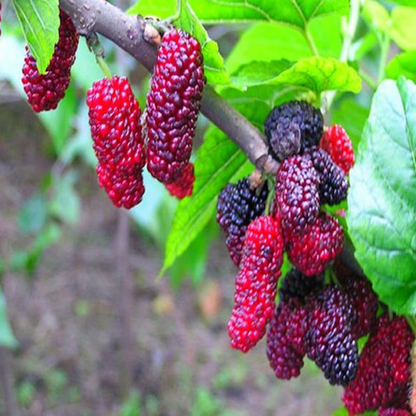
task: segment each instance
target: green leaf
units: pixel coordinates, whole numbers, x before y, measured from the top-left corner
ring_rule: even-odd
[[[80,199],[74,188],[76,180],[75,172],[71,171],[62,176],[54,178],[53,191],[53,197],[50,202],[49,209],[51,214],[62,221],[71,225],[76,224],[80,216],[81,208],[81,204]]]
[[[367,0],[364,4],[361,12],[362,16],[369,26],[373,27],[377,31],[384,33],[387,29],[390,21],[390,17],[389,13],[385,7],[379,3],[373,0]]]
[[[270,21],[279,22],[296,27],[301,29],[305,29],[309,21],[320,16],[325,16],[329,14],[343,15],[348,13],[349,9],[349,4],[348,0],[283,0],[275,1],[253,0],[233,0],[226,2],[219,2],[211,0],[191,0],[191,4],[195,12],[204,23],[213,23],[211,24],[261,21]]]
[[[399,47],[405,51],[408,51],[416,49],[416,27],[415,23],[416,19],[416,8],[404,7],[396,7],[392,12],[392,22],[390,32],[390,36]]]
[[[72,83],[71,83],[65,94],[65,97],[60,102],[56,110],[55,111],[43,112],[37,114],[43,124],[51,136],[55,151],[57,155],[61,155],[72,129],[72,124],[77,108],[77,99],[75,89]]]
[[[187,0],[180,0],[181,4],[180,16],[174,21],[176,26],[189,33],[197,39],[201,45],[204,59],[204,71],[209,83],[217,85],[229,83],[229,77],[224,66],[224,61],[220,53],[217,42],[210,39],[206,30],[190,6]],[[144,1],[139,2],[129,10],[129,14],[155,15],[166,18],[172,16],[176,10],[176,0],[173,6],[172,2],[161,2],[160,6],[155,5]]]
[[[195,164],[195,172],[196,180],[193,195],[181,201],[176,212],[166,246],[164,264],[161,274],[163,274],[188,247],[195,238],[205,227],[213,216],[215,211],[217,196],[226,183],[237,180],[249,174],[254,168],[247,160],[246,156],[235,144],[231,142],[225,134],[215,127],[211,127],[206,134],[204,142],[198,152]]]
[[[252,62],[240,68],[232,77],[232,84],[243,89],[251,86],[262,85],[288,85],[306,88],[318,94],[326,90],[349,91],[357,93],[361,90],[361,79],[356,71],[345,63],[339,61],[334,58],[311,57],[302,59],[295,63],[284,60],[271,62]]]
[[[404,6],[415,7],[416,7],[416,1],[414,0],[386,0],[389,2]]]
[[[397,83],[389,80],[383,82],[374,96],[370,114],[359,149],[356,163],[350,174],[350,188],[348,198],[349,210],[347,220],[350,235],[355,248],[356,257],[382,301],[396,312],[402,314],[416,314],[416,225],[415,221],[416,209],[416,86],[402,77]]]
[[[226,65],[229,71],[233,72],[239,67],[255,60],[260,61],[271,61],[283,59],[287,59],[293,61],[313,55],[311,49],[302,33],[296,29],[283,24],[269,23],[262,22],[254,25],[243,33],[236,45],[227,59]],[[312,21],[309,27],[311,34],[314,39],[320,55],[326,57],[336,57],[340,55],[342,43],[341,28],[341,18],[337,16],[328,16]]]
[[[279,22],[299,28],[304,29],[309,21],[317,17],[332,14],[343,15],[348,13],[349,9],[349,4],[348,0],[283,0],[275,1],[253,0],[233,0],[226,2],[219,2],[212,0],[190,0],[190,5],[197,15],[204,23],[215,24],[231,24],[244,22],[263,21],[270,21]],[[154,0],[140,0],[128,11],[133,14],[156,15],[162,18],[166,18],[172,15],[176,8],[176,0],[167,0],[155,2]]]
[[[407,78],[412,80],[412,81],[416,82],[416,50],[411,52],[407,52],[400,54],[396,55],[388,64],[386,68],[386,74],[387,78],[396,79],[403,75]]]
[[[51,59],[53,55],[55,46],[58,42],[59,38],[59,28],[60,24],[59,13],[59,0],[12,0],[17,15],[21,24],[28,44],[31,52],[36,60],[38,69],[40,73],[45,73]]]
[[[45,223],[47,216],[47,202],[45,197],[41,192],[37,192],[28,199],[20,210],[18,216],[18,224],[20,232],[27,234],[35,234],[39,232],[43,227]]]
[[[339,408],[336,412],[331,415],[333,416],[349,416],[349,414],[346,408],[344,407]],[[377,412],[375,411],[373,412],[366,412],[356,416],[376,416],[377,414]]]
[[[7,313],[6,302],[3,292],[0,287],[0,346],[13,349],[18,345],[17,341],[15,338],[10,325]]]
[[[365,124],[369,115],[369,109],[366,108],[357,103],[352,97],[347,99],[343,100],[339,108],[332,111],[331,118],[332,124],[338,124],[342,125],[348,134],[352,142],[355,154],[358,150],[358,145],[361,139]]]

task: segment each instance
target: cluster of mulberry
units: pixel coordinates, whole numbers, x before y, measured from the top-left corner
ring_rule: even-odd
[[[201,47],[197,40],[182,30],[172,29],[164,34],[155,65],[142,129],[141,111],[127,79],[122,77],[105,78],[93,84],[87,95],[87,102],[94,150],[98,160],[96,169],[99,185],[104,189],[115,206],[129,209],[141,202],[144,192],[142,171],[146,163],[150,173],[165,185],[170,194],[180,199],[192,195],[195,178],[194,166],[190,161],[193,140],[205,82]],[[61,10],[60,15],[61,22],[58,41],[54,55],[45,74],[39,74],[36,61],[27,48],[22,80],[30,105],[37,112],[55,109],[65,94],[70,82],[70,74],[78,44],[78,35],[70,17]]]

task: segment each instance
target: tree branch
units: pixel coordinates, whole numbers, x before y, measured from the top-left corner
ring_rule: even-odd
[[[105,0],[60,0],[60,6],[66,13],[70,15],[80,34],[86,36],[96,32],[109,39],[134,57],[151,72],[152,72],[157,53],[156,47],[147,42],[144,37],[145,20],[139,16],[129,16]],[[276,173],[279,165],[268,153],[268,147],[263,136],[258,129],[239,113],[225,100],[216,93],[210,86],[206,86],[201,107],[201,112],[234,141],[244,152],[257,169],[270,173]]]

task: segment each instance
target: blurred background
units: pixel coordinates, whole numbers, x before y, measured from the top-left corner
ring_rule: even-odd
[[[160,184],[146,174],[145,180],[146,192],[143,202],[129,212],[116,209],[98,186],[94,169],[96,162],[92,149],[85,95],[92,82],[104,76],[81,38],[70,89],[56,111],[35,115],[26,102],[20,80],[24,54],[24,39],[10,4],[3,0],[0,46],[0,263],[2,293],[0,299],[0,414],[10,416],[174,416],[178,415],[205,416],[261,416],[330,415],[341,406],[341,390],[330,386],[316,367],[308,361],[300,377],[290,382],[277,381],[267,362],[264,340],[247,355],[231,350],[226,327],[232,307],[236,269],[228,258],[223,237],[213,218],[207,228],[161,280],[157,278],[163,263],[164,247],[177,202],[171,198]],[[135,60],[102,39],[113,74],[128,75],[143,109],[149,81],[148,76]],[[209,27],[210,36],[219,43],[223,56],[227,56],[248,26]],[[351,136],[359,135],[367,112],[348,97],[333,115],[337,121],[353,114],[353,120],[349,122]],[[200,116],[195,148],[200,144],[209,122]],[[328,45],[339,50],[341,38],[339,29]],[[238,49],[227,61],[231,68]],[[133,3],[118,2],[125,8]],[[364,93],[360,99],[369,102]]]

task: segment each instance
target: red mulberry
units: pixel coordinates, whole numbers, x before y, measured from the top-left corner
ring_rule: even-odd
[[[260,339],[265,335],[267,323],[272,319],[274,313],[277,284],[283,259],[283,244],[279,222],[270,216],[262,216],[253,221],[248,228],[244,243],[243,254],[240,271],[236,278],[236,288],[233,312],[227,327],[231,341],[231,346],[244,352],[248,351],[257,344]]]
[[[61,99],[64,97],[70,82],[70,74],[71,68],[75,60],[75,55],[77,50],[79,38],[72,21],[68,15],[61,11],[60,18],[59,41],[55,47],[54,54],[45,74],[40,74],[37,68],[35,59],[31,54],[26,45],[26,52],[25,63],[23,67],[23,76],[22,80],[24,89],[27,95],[29,103],[35,112],[48,111],[56,108]]]
[[[299,376],[303,363],[303,359],[305,355],[304,344],[303,340],[306,332],[307,326],[306,311],[303,306],[296,302],[287,301],[289,302],[281,302],[277,309],[269,327],[267,335],[267,355],[269,360],[270,366],[273,370],[277,378],[287,380]]]
[[[174,29],[164,35],[155,65],[150,91],[147,98],[147,105],[146,120],[148,140],[148,171],[157,179],[165,184],[173,183],[183,174],[184,169],[188,166],[192,148],[192,140],[194,136],[205,80],[203,70],[203,61],[200,43],[188,33]]]
[[[264,213],[268,192],[267,183],[260,188],[253,188],[249,179],[245,178],[234,184],[228,184],[221,192],[218,199],[217,210],[217,220],[226,235],[226,244],[232,260],[237,266],[240,264],[245,235],[248,225],[258,217]]]
[[[111,79],[105,78],[94,83],[92,87],[87,94],[87,104],[89,108],[89,119],[93,141],[93,147],[99,162],[97,173],[100,185],[105,189],[113,203],[118,207],[122,206],[128,209],[140,202],[144,191],[142,176],[142,169],[146,162],[146,154],[140,121],[141,112],[137,101],[132,91],[127,78],[115,76]]]
[[[358,350],[356,341],[353,336],[352,329],[350,323],[353,312],[352,307],[347,296],[338,287],[328,287],[322,292],[312,295],[307,304],[308,314],[308,328],[305,340],[307,356],[313,360],[322,371],[331,384],[346,385],[353,380],[357,372],[358,364]]]
[[[347,176],[354,163],[354,153],[351,141],[343,127],[339,125],[334,125],[326,130],[321,140],[320,146],[329,153],[332,159],[344,172]]]
[[[308,152],[314,167],[318,173],[319,179],[319,188],[320,204],[336,205],[346,199],[348,188],[348,182],[345,174],[340,167],[337,166],[332,160],[327,152],[322,149],[314,148]]]
[[[321,112],[306,102],[300,101],[293,101],[281,105],[273,109],[265,121],[265,133],[269,141],[272,153],[276,159],[281,161],[296,154],[300,151],[303,152],[308,149],[318,145],[323,133],[323,117]]]
[[[314,223],[318,215],[319,209],[319,194],[318,190],[319,182],[319,177],[310,160],[306,157],[297,155],[285,160],[281,166],[277,174],[276,187],[276,198],[278,206],[278,211],[282,220],[282,225],[285,232],[300,234],[304,232],[307,226]]]
[[[402,409],[407,407],[410,372],[410,352],[414,338],[413,334],[404,317],[395,317],[390,321],[388,314],[384,315],[377,319],[377,324],[361,354],[357,375],[355,379],[345,389],[343,400],[350,415],[356,415],[369,411],[392,407]]]
[[[321,213],[316,220],[314,224],[308,226],[303,234],[297,235],[293,234],[286,245],[286,247],[289,259],[294,266],[303,273],[308,276],[318,275],[322,273],[326,267],[342,251],[344,233],[342,228],[336,219],[325,213]]]
[[[195,181],[194,170],[194,165],[190,162],[184,170],[181,176],[176,179],[175,182],[165,185],[170,194],[178,199],[182,199],[188,196],[191,196],[193,191],[193,186]]]

